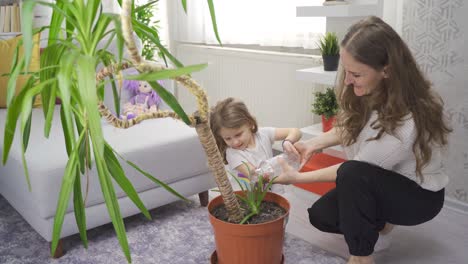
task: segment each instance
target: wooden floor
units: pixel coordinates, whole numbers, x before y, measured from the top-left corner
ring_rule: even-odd
[[[390,247],[375,254],[376,263],[381,264],[387,263],[396,264],[464,264],[468,263],[468,214],[450,209],[444,208],[438,216],[432,220],[419,226],[409,227],[397,226],[391,233],[392,238]],[[284,196],[288,199],[291,204],[291,208],[289,220],[286,231],[299,237],[330,252],[332,252],[347,259],[349,255],[347,247],[344,241],[343,236],[339,235],[324,233],[316,229],[309,223],[306,209],[319,197],[312,193],[293,186],[286,186]]]

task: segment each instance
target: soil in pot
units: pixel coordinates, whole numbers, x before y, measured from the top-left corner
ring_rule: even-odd
[[[260,206],[260,213],[250,218],[245,224],[258,224],[268,222],[279,218],[286,213],[285,209],[272,202],[263,201]],[[211,212],[212,215],[218,219],[223,221],[228,222],[228,214],[225,205],[221,203],[221,205],[214,208]],[[246,205],[243,201],[239,201],[240,205],[241,205],[241,209],[247,212],[248,210]]]

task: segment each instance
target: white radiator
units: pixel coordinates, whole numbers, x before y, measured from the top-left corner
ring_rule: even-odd
[[[287,127],[304,127],[316,123],[319,119],[311,113],[311,104],[313,100],[313,93],[322,86],[296,80],[296,70],[316,66],[319,62],[319,57],[296,54],[290,54],[229,48],[223,48],[186,44],[178,44],[176,54],[184,65],[203,63],[209,63],[208,67],[202,71],[192,74],[193,78],[208,92],[210,107],[218,101],[227,97],[238,97],[246,103],[250,111],[257,119],[260,126]],[[183,107],[191,114],[195,109],[195,99],[183,88],[179,86],[176,90],[176,94]]]

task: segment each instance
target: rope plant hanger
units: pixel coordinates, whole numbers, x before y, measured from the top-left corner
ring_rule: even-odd
[[[215,178],[216,183],[222,196],[231,221],[237,223],[241,221],[243,217],[241,210],[226,173],[222,157],[218,149],[209,124],[209,107],[206,92],[188,75],[170,77],[184,87],[192,94],[196,97],[197,105],[197,111],[188,116],[180,116],[174,112],[157,110],[157,112],[141,114],[130,120],[123,120],[114,115],[101,100],[98,105],[101,116],[105,118],[109,123],[118,128],[128,128],[148,119],[163,118],[172,118],[182,120],[188,125],[195,128],[202,146],[206,153],[208,160],[208,164]],[[107,77],[122,70],[132,67],[142,74],[159,72],[167,70],[164,66],[146,61],[141,57],[133,36],[133,29],[131,21],[131,0],[123,0],[121,15],[123,36],[128,53],[130,54],[131,62],[126,62],[105,67],[98,72],[96,76],[96,81],[101,82]],[[150,84],[154,87],[150,80]]]

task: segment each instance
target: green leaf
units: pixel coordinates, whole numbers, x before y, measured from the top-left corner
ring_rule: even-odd
[[[213,0],[207,0],[208,5],[210,10],[211,17],[213,30],[215,34],[217,40],[220,45],[222,46],[222,44],[219,35],[217,27],[215,11]]]
[[[22,58],[17,62],[18,50],[19,46],[23,44],[21,40],[18,44],[18,46],[15,50],[13,65],[12,69],[11,69],[7,85],[7,89],[6,100],[7,107],[11,106],[10,105],[16,89],[16,83],[17,79],[20,74],[21,70],[23,67],[25,62],[24,61],[24,57]]]
[[[68,53],[61,62],[60,65],[57,76],[58,81],[58,85],[60,93],[61,103],[61,114],[62,126],[64,133],[65,140],[67,149],[67,152],[69,155],[73,147],[72,143],[75,139],[75,136],[73,128],[73,124],[71,106],[71,94],[72,84],[70,76],[73,76],[73,68],[76,59],[79,55],[79,53],[73,51]]]
[[[189,118],[183,109],[180,105],[177,100],[173,94],[169,92],[157,82],[155,81],[150,81],[148,82],[151,86],[158,94],[167,105],[184,121],[186,125],[191,125],[191,122]]]
[[[147,8],[151,8],[152,6],[158,2],[160,1],[158,0],[153,0],[155,1],[150,1],[147,3],[143,5],[139,6],[134,9],[134,12],[137,13]]]
[[[161,181],[156,178],[147,172],[138,167],[137,165],[130,161],[124,159],[125,161],[139,172],[145,176],[149,179],[165,189],[169,192],[173,194],[183,200],[188,201],[188,199],[183,196],[176,191],[168,185]]]
[[[7,109],[7,113],[4,131],[3,150],[3,164],[6,164],[11,147],[14,137],[16,129],[17,121],[21,112],[21,108],[24,97],[28,89],[22,89],[19,94],[15,97],[13,99],[10,106]],[[27,81],[31,82],[31,79]]]
[[[125,175],[125,173],[114,153],[114,151],[111,146],[106,143],[104,150],[104,157],[108,167],[110,173],[113,178],[127,195],[140,210],[146,217],[147,219],[151,219],[151,215],[139,197],[137,192],[134,188],[132,184]]]
[[[24,0],[22,4],[21,13],[21,25],[24,47],[24,71],[27,72],[29,71],[29,65],[32,57],[33,41],[32,37],[33,33],[33,17],[34,7],[37,1],[28,0]]]
[[[87,230],[86,225],[86,217],[85,206],[83,200],[81,189],[81,182],[79,172],[80,171],[76,170],[75,182],[74,183],[73,195],[75,220],[77,224],[78,227],[81,240],[85,248],[88,248],[87,232],[85,231]],[[78,147],[82,144],[77,144]],[[81,141],[84,142],[84,140]]]
[[[338,112],[339,107],[334,90],[330,87],[329,87],[323,92],[317,92],[313,95],[315,96],[314,101],[312,105],[312,112],[315,114],[320,115],[324,115],[327,119],[337,114]]]
[[[70,194],[72,190],[77,173],[77,166],[78,162],[77,156],[78,150],[80,143],[83,138],[85,133],[83,132],[80,136],[77,143],[74,149],[69,157],[65,170],[58,198],[56,213],[54,218],[54,222],[52,235],[51,254],[54,255],[60,238],[61,231],[63,224],[64,218],[68,205],[70,197]]]
[[[155,72],[145,73],[137,75],[130,75],[126,76],[126,79],[133,80],[153,81],[173,78],[199,71],[207,67],[209,65],[205,64],[197,64],[175,69],[170,69],[162,70]]]
[[[339,54],[339,44],[337,35],[333,32],[326,32],[326,34],[320,38],[318,43],[318,47],[321,52],[322,55],[335,55]]]
[[[186,14],[187,12],[187,1],[185,0],[181,0],[182,5],[185,12]]]
[[[153,42],[163,54],[169,58],[174,65],[178,67],[178,68],[183,67],[183,64],[172,55],[161,43],[160,39],[159,39],[157,31],[152,28],[145,25],[137,20],[132,20],[132,23],[134,27],[135,31],[140,38],[144,38],[142,37],[145,36]]]

